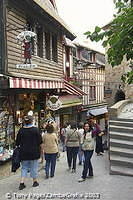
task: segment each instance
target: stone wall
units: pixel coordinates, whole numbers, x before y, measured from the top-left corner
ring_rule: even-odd
[[[121,112],[125,106],[133,102],[132,98],[131,100],[129,99],[127,100],[123,100],[118,102],[111,107],[109,109],[109,113],[110,119],[113,118],[118,118],[121,113]]]
[[[128,66],[128,64],[126,60],[124,59],[121,65],[113,67],[112,69],[112,66],[107,62],[107,58],[106,56],[105,71],[105,90],[109,90],[109,89],[111,90],[111,94],[107,96],[106,95],[106,100],[109,106],[109,107],[113,105],[115,103],[114,99],[116,92],[119,88],[119,86],[120,84],[122,88],[125,93],[126,97],[126,99],[131,97],[132,95],[133,97],[133,85],[125,85],[121,80],[121,76],[125,73],[131,69]]]

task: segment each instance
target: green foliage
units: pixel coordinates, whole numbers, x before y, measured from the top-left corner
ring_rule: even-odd
[[[121,80],[125,83],[129,84],[133,84],[133,71],[129,72],[125,73],[127,74],[122,75]]]
[[[126,56],[127,61],[133,59],[133,38],[132,40],[133,32],[133,9],[132,4],[133,6],[133,0],[114,0],[117,9],[117,13],[118,14],[114,15],[114,20],[107,26],[103,30],[99,27],[96,26],[94,32],[90,33],[92,32],[89,31],[84,34],[93,41],[99,42],[98,41],[102,40],[102,43],[103,47],[108,47],[107,54],[108,58],[108,62],[112,65],[112,67],[119,65],[122,61],[124,56]],[[128,83],[132,82],[133,84],[133,79],[129,81],[133,76],[133,72],[131,76],[128,73]]]

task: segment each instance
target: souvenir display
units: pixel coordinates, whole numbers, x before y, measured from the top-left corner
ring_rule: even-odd
[[[0,114],[0,164],[4,164],[3,163],[11,158],[13,153],[14,134],[12,133],[14,133],[13,126],[13,116],[11,115],[6,111],[2,111]]]

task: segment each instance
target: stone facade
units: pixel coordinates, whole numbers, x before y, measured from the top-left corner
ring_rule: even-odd
[[[126,98],[131,98],[129,97],[133,96],[133,85],[127,85],[122,82],[121,77],[124,73],[126,73],[130,70],[131,70],[128,66],[128,64],[125,58],[121,64],[121,65],[113,67],[107,62],[107,57],[106,55],[105,70],[105,92],[106,100],[109,106],[112,106],[115,102],[115,95],[117,90],[119,89],[120,85],[126,96]]]

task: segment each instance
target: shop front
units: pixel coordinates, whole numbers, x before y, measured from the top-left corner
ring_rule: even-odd
[[[66,87],[66,84],[65,86],[61,93],[57,96],[53,96],[55,95],[49,97],[46,102],[46,108],[52,113],[53,117],[53,118],[56,122],[57,123],[59,128],[60,128],[67,122],[69,122],[74,121],[78,123],[79,119],[79,116],[80,110],[78,109],[82,107],[82,96],[84,93],[80,90],[78,89],[78,93],[80,91],[78,94],[74,86],[74,90],[73,91],[73,87],[70,83],[69,86],[69,88]],[[66,91],[65,92],[65,93],[62,92]]]
[[[1,89],[0,102],[0,164],[3,164],[11,158],[13,152],[13,148],[15,143],[15,139],[19,129],[23,126],[23,117],[26,115],[33,115],[34,121],[34,125],[42,129],[44,122],[49,118],[53,118],[56,122],[59,128],[63,126],[64,123],[74,121],[78,122],[79,106],[82,106],[82,95],[84,94],[81,90],[70,84],[65,81],[65,85],[63,80],[42,80],[32,79],[17,77],[7,77],[4,79],[5,83]],[[52,95],[51,101],[54,102],[50,105],[53,107],[49,107],[47,103],[50,99]],[[57,101],[54,95],[57,95]]]
[[[0,100],[0,164],[3,164],[11,158],[13,152],[13,148],[15,143],[15,139],[19,129],[23,126],[23,117],[26,115],[33,115],[34,121],[34,125],[40,128],[41,130],[41,127],[44,121],[52,112],[46,108],[46,97],[50,95],[50,94],[57,93],[57,89],[61,89],[62,85],[61,81],[56,82],[56,81],[33,80],[29,79],[19,78],[14,78],[8,77],[6,81],[8,82],[8,88],[3,88],[1,89]]]
[[[88,116],[86,117],[93,116],[96,120],[97,122],[100,126],[102,131],[103,130],[108,131],[108,119],[109,121],[108,116],[108,111],[107,106],[101,106],[97,107],[89,108],[86,115]]]
[[[62,105],[59,111],[58,111],[60,115],[60,125],[62,128],[63,124],[65,124],[67,122],[76,121],[77,123],[78,119],[78,109],[79,105],[82,105],[82,100],[79,96],[73,95],[64,95],[66,96],[62,96],[61,95],[60,100],[62,103]]]
[[[28,90],[22,91],[21,90],[15,91],[13,90],[8,92],[8,94],[3,101],[0,112],[0,164],[2,164],[9,160],[10,160],[11,157],[13,152],[12,151],[15,144],[15,139],[19,129],[22,127],[23,123],[23,117],[28,114],[29,115],[33,115],[34,117],[34,125],[38,127],[41,122],[41,111],[40,106],[42,106],[45,111],[45,97],[46,93],[44,92],[43,94],[41,93],[43,101],[43,105],[42,105],[42,101],[40,99],[40,94],[38,90],[38,92],[26,91]]]

